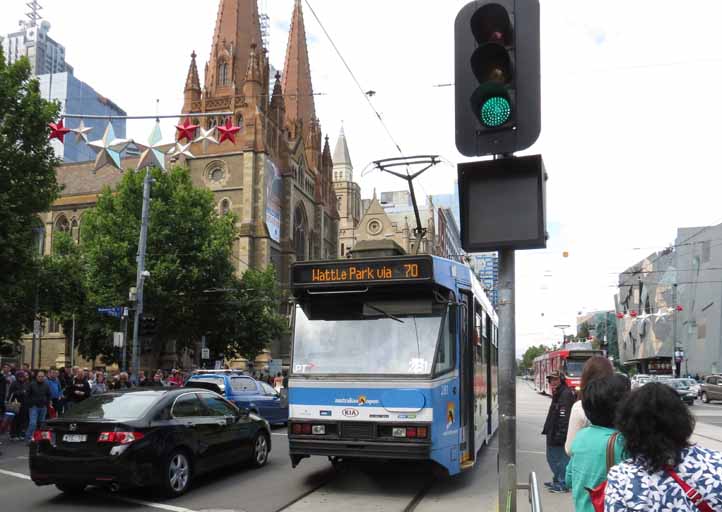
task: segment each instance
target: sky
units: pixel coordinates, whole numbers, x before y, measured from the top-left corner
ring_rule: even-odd
[[[650,254],[673,243],[677,228],[722,223],[719,195],[721,163],[715,155],[720,139],[719,121],[722,117],[722,52],[718,24],[722,16],[722,2],[715,0],[541,0],[542,133],[536,144],[521,154],[542,154],[549,177],[547,185],[547,220],[550,239],[546,250],[520,251],[517,255],[517,353],[522,353],[528,346],[562,339],[557,324],[575,325],[577,313],[613,308],[618,273]],[[455,185],[457,163],[470,160],[458,154],[454,141],[454,87],[436,87],[454,82],[453,21],[466,0],[308,0],[365,90],[377,91],[372,100],[404,154],[439,154],[447,161],[420,177],[420,194],[450,193]],[[66,47],[66,59],[75,69],[75,75],[133,115],[155,115],[157,98],[161,115],[179,113],[191,51],[197,51],[200,72],[209,56],[218,0],[41,0],[43,17],[52,24],[50,35]],[[399,155],[304,1],[304,11],[317,109],[323,130],[334,144],[343,122],[356,172],[364,198],[377,191],[403,189],[404,182],[372,170],[371,161]],[[259,6],[271,17],[270,61],[282,70],[293,0],[259,0]],[[0,34],[13,32],[26,9],[25,0],[0,0]],[[148,136],[153,122],[134,121],[128,123],[128,135],[142,141]],[[172,123],[165,123],[162,130],[168,140],[173,137]]]

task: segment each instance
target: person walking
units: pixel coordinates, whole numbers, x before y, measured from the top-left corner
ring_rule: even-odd
[[[25,443],[30,444],[33,435],[37,427],[45,421],[48,408],[51,402],[52,394],[50,386],[46,381],[46,376],[44,371],[40,370],[36,372],[35,379],[29,384],[28,399],[27,398],[29,419],[27,428],[25,434]]]
[[[567,486],[571,487],[573,501],[576,512],[595,512],[588,489],[595,489],[606,480],[609,468],[625,459],[623,439],[614,428],[616,408],[631,390],[631,383],[626,376],[612,374],[611,376],[594,379],[586,385],[582,401],[582,407],[590,425],[580,430],[572,443],[570,460],[567,466],[565,481]]]
[[[565,481],[566,469],[569,458],[564,449],[571,409],[575,400],[574,392],[567,386],[564,375],[557,370],[549,374],[547,378],[552,390],[552,400],[542,432],[546,437],[546,451],[547,461],[553,474],[553,481],[544,483],[551,493],[560,493],[569,491]]]
[[[622,512],[646,510],[685,512],[722,512],[722,453],[689,442],[694,429],[695,420],[689,408],[679,398],[675,390],[666,384],[651,382],[632,392],[619,406],[616,417],[616,425],[624,439],[624,446],[630,458],[612,468],[609,473],[605,495],[605,512]]]
[[[578,431],[590,425],[590,423],[583,409],[582,402],[586,386],[593,380],[597,378],[609,377],[615,373],[612,365],[608,358],[601,356],[593,356],[587,360],[583,368],[580,383],[580,388],[577,394],[577,400],[572,407],[570,415],[569,425],[565,445],[565,450],[566,454],[571,456],[571,445]]]
[[[23,439],[22,434],[26,428],[28,420],[28,401],[29,385],[26,372],[20,370],[15,373],[15,380],[10,388],[8,402],[12,406],[18,405],[16,408],[14,417],[10,432],[10,440],[19,441]]]

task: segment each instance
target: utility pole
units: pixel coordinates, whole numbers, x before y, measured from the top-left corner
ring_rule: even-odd
[[[146,276],[145,265],[150,200],[151,186],[152,184],[151,169],[147,168],[144,180],[141,224],[141,228],[137,259],[137,278],[136,282],[137,296],[137,300],[134,318],[132,354],[131,363],[133,377],[137,379],[140,365],[139,348],[139,334],[140,322],[143,312],[143,290],[144,280]]]
[[[677,283],[673,283],[673,298],[672,300],[674,309],[673,326],[673,333],[672,338],[673,344],[672,367],[672,371],[673,377],[679,377],[679,373],[681,373],[677,371],[677,347],[678,349],[677,340],[677,318],[678,314],[677,307]]]

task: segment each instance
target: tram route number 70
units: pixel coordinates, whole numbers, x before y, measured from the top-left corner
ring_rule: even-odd
[[[419,276],[419,265],[417,264],[404,264],[405,273],[405,277],[408,278],[418,278]]]

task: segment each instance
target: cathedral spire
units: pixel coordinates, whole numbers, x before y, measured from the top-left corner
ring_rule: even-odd
[[[191,112],[192,102],[201,100],[201,89],[198,72],[196,61],[196,54],[194,50],[191,55],[191,61],[188,72],[184,90],[184,105],[183,112]]]
[[[258,48],[263,48],[260,23],[257,5],[257,0],[220,0],[211,53],[205,78],[205,87],[212,96],[219,95],[232,94],[232,88],[234,83],[240,87],[248,70],[250,51],[253,44]]]
[[[283,74],[283,91],[286,97],[286,119],[289,126],[293,128],[300,122],[303,128],[303,138],[307,138],[312,122],[316,116],[310,67],[303,14],[300,0],[295,0]],[[292,134],[296,137],[300,135],[294,129]]]
[[[334,181],[353,181],[353,168],[344,129],[342,125],[333,155],[333,169]]]

